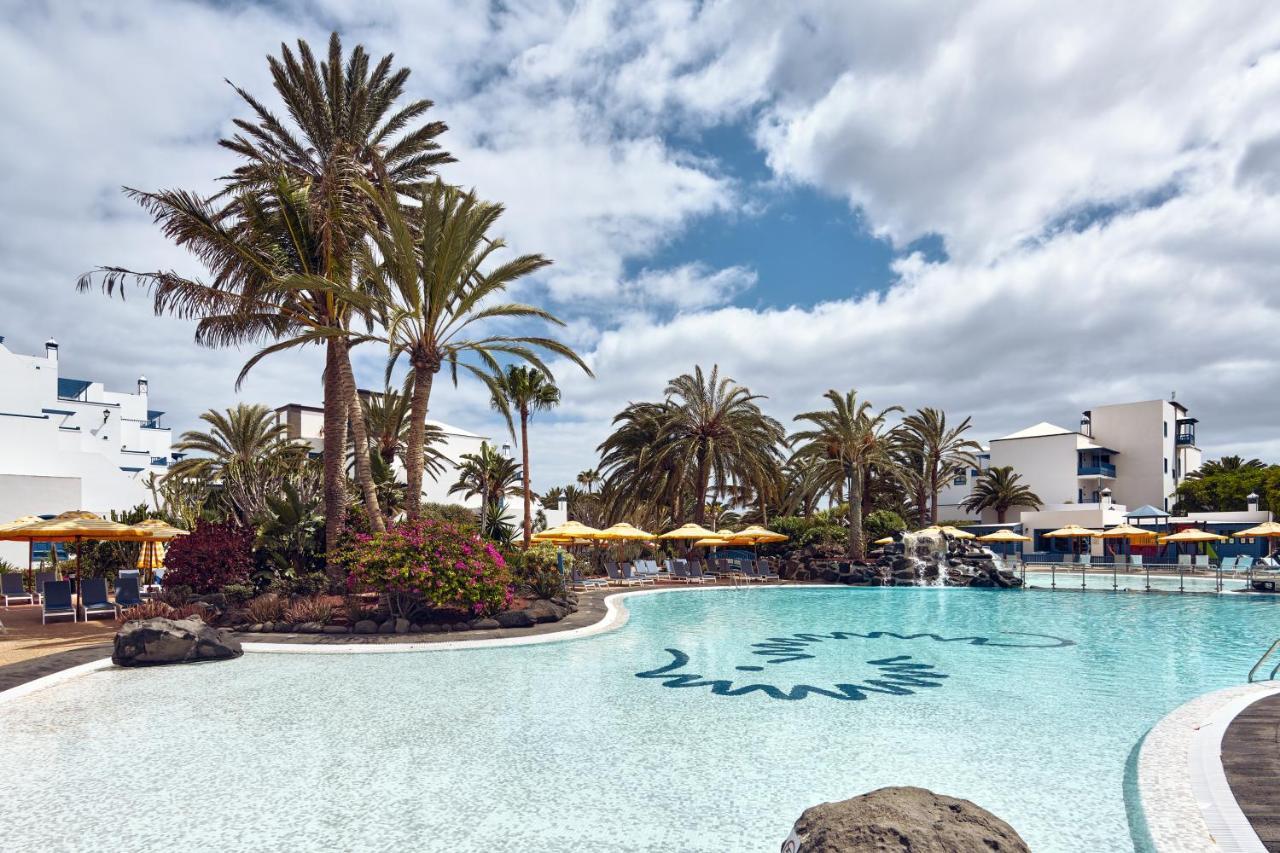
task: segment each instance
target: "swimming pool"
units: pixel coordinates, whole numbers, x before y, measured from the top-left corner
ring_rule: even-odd
[[[1261,597],[1072,595],[1052,592],[914,588],[760,588],[675,592],[629,598],[630,621],[619,630],[586,639],[532,646],[395,654],[321,655],[251,654],[229,663],[145,670],[102,670],[0,705],[0,775],[9,794],[0,801],[8,849],[410,850],[773,851],[804,807],[886,785],[911,784],[971,799],[1009,821],[1036,851],[1132,850],[1125,769],[1140,738],[1161,716],[1200,692],[1239,683],[1277,626],[1276,602]]]

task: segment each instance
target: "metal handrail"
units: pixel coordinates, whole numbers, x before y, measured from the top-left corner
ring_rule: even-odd
[[[1257,671],[1263,664],[1280,646],[1280,639],[1276,639],[1258,660],[1251,669],[1248,676],[1248,682],[1253,683],[1255,675]],[[1268,680],[1273,680],[1280,669],[1280,663],[1277,663],[1276,667],[1270,672]]]

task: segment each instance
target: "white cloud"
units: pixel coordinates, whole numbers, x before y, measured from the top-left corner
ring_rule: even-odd
[[[629,400],[656,398],[669,377],[712,362],[768,398],[769,411],[787,421],[830,387],[854,387],[877,404],[942,405],[990,436],[1047,418],[1070,425],[1081,408],[1177,392],[1199,418],[1208,451],[1280,456],[1280,404],[1264,388],[1280,364],[1280,290],[1273,285],[1280,258],[1279,14],[1267,3],[935,3],[515,3],[495,10],[463,1],[416,4],[299,1],[267,7],[141,2],[104,10],[88,1],[27,7],[0,26],[0,72],[9,83],[0,141],[9,157],[0,207],[0,331],[14,348],[34,352],[48,333],[60,338],[68,370],[128,388],[141,372],[180,429],[205,407],[228,405],[243,353],[196,349],[186,322],[153,318],[140,298],[121,303],[71,292],[75,276],[98,263],[193,268],[118,191],[119,184],[206,188],[233,163],[214,143],[244,111],[223,76],[273,100],[263,57],[299,35],[321,44],[330,25],[413,68],[411,91],[432,98],[451,127],[444,144],[462,159],[447,176],[508,205],[501,229],[516,251],[542,251],[557,263],[521,294],[549,304],[570,322],[563,335],[586,352],[599,378],[559,369],[565,404],[535,423],[535,485],[564,481],[589,464],[613,414]],[[655,255],[697,221],[764,208],[758,188],[737,185],[725,165],[682,149],[699,131],[723,123],[751,126],[776,178],[849,200],[870,228],[902,245],[925,232],[941,235],[951,256],[945,263],[900,258],[893,287],[870,295],[813,305],[802,283],[767,281],[734,259],[657,261]],[[271,358],[256,370],[241,397],[271,403],[320,397],[318,352]],[[478,386],[438,384],[432,414],[498,438],[502,431]],[[381,383],[381,350],[360,349],[356,366],[369,384]],[[754,310],[727,304],[750,290],[795,307]]]

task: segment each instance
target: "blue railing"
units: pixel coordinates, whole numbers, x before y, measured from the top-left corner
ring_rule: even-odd
[[[1078,468],[1078,475],[1083,476],[1095,476],[1116,477],[1116,467],[1112,464],[1101,464],[1085,465],[1081,464]]]
[[[151,465],[166,467],[168,466],[168,458],[164,456],[151,456]]]
[[[1195,445],[1195,433],[1179,433],[1176,437],[1176,443],[1179,445]]]

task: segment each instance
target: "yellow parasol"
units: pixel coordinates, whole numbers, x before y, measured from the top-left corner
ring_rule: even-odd
[[[684,539],[688,540],[713,539],[721,543],[725,539],[718,534],[697,524],[689,523],[671,531],[659,535],[658,539]]]
[[[653,534],[641,530],[626,522],[622,522],[600,531],[596,538],[604,540],[624,541],[635,540],[650,540],[654,538]]]
[[[1268,540],[1268,551],[1272,550],[1269,541],[1280,538],[1280,523],[1273,521],[1269,521],[1255,527],[1233,533],[1233,536],[1241,538],[1264,538]]]
[[[1020,534],[1008,529],[1001,529],[991,533],[976,537],[976,540],[980,542],[989,542],[996,543],[1003,542],[1007,543],[1032,541],[1030,537]]]
[[[567,521],[563,524],[533,534],[531,538],[538,541],[569,537],[585,539],[595,539],[601,531],[576,521]]]
[[[77,544],[85,540],[141,541],[144,535],[130,526],[106,520],[96,514],[85,511],[68,511],[48,520],[42,520],[19,526],[0,530],[0,540],[35,542],[73,542]],[[80,550],[77,546],[75,574],[78,589],[80,575]]]
[[[1228,537],[1197,529],[1185,529],[1180,532],[1160,537],[1159,542],[1164,543],[1197,543],[1225,541]]]
[[[1045,533],[1044,536],[1048,538],[1070,538],[1074,540],[1090,539],[1094,536],[1096,531],[1074,524],[1069,524],[1061,528]],[[1073,541],[1073,553],[1075,552],[1076,546]]]
[[[892,536],[886,536],[874,541],[873,544],[878,545],[884,545],[891,544],[895,541]]]
[[[1114,527],[1093,533],[1094,538],[1111,539],[1122,539],[1130,541],[1139,541],[1152,538],[1156,535],[1153,531],[1137,527],[1125,523]]]
[[[745,541],[752,544],[765,543],[771,543],[787,541],[789,537],[784,534],[769,530],[759,525],[752,525],[732,535],[733,540]]]
[[[163,566],[166,550],[165,542],[184,535],[188,535],[188,531],[173,526],[159,519],[150,518],[132,526],[145,537],[135,565],[138,569],[150,572],[149,579],[153,576],[154,570]]]
[[[931,525],[918,532],[940,532],[958,539],[972,539],[976,538],[974,534],[959,528],[949,525]]]
[[[32,523],[41,521],[41,517],[34,515],[26,515],[0,526],[0,533],[9,530],[22,527]],[[34,584],[34,567],[33,552],[35,540],[26,540],[28,544],[28,570],[29,580]]]

